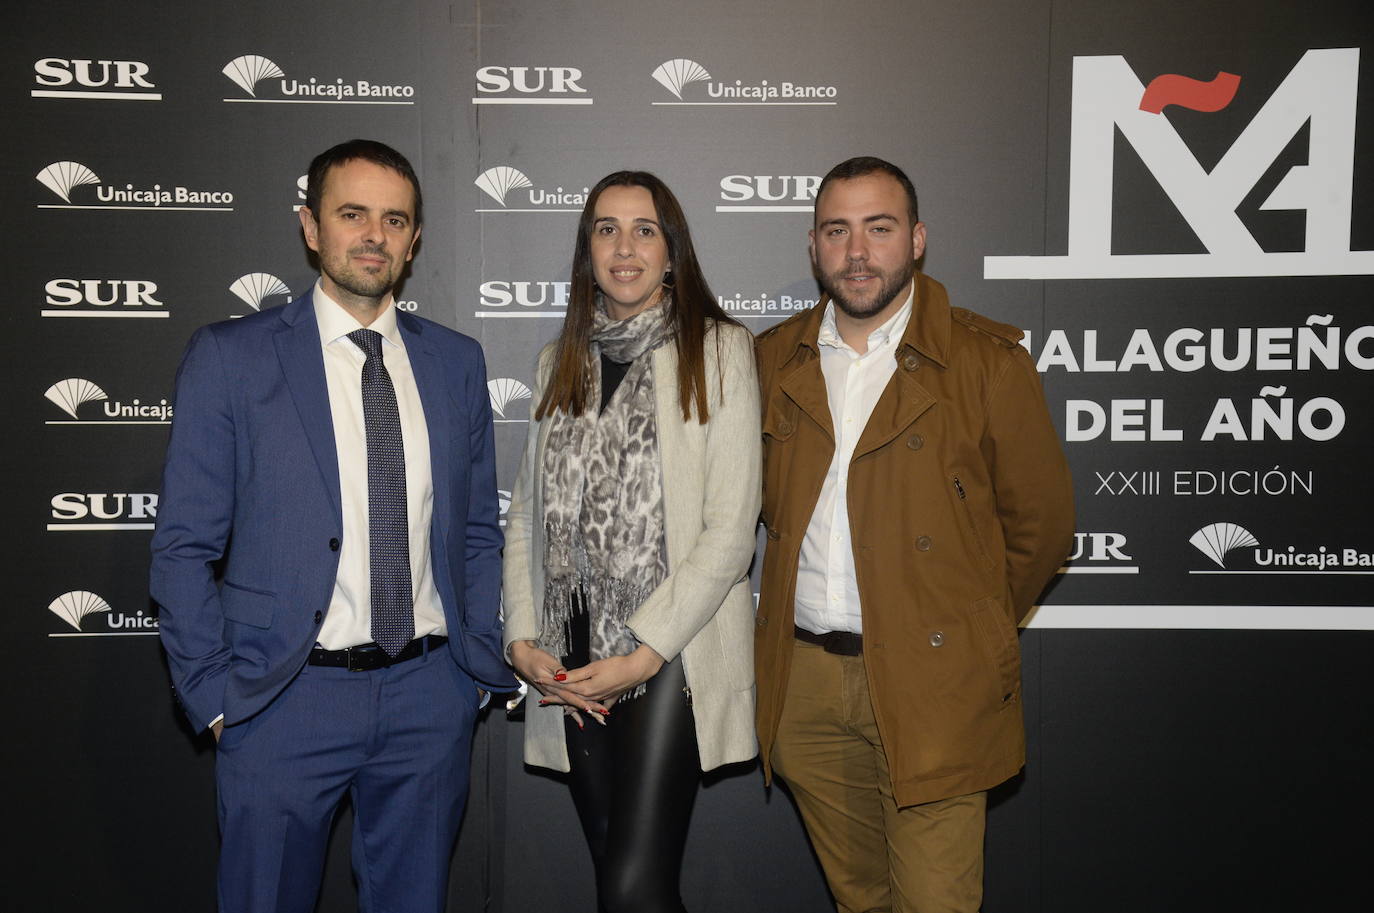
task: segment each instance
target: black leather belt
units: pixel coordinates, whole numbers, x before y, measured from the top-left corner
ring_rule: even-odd
[[[308,665],[346,668],[351,671],[369,671],[394,665],[420,656],[426,649],[435,650],[447,642],[447,637],[432,634],[410,641],[395,657],[389,656],[378,644],[372,643],[336,650],[328,650],[318,646],[312,649],[307,660]]]
[[[862,654],[862,634],[850,632],[834,631],[818,634],[794,625],[795,639],[808,643],[820,646],[827,652],[838,655],[847,656],[858,656]]]

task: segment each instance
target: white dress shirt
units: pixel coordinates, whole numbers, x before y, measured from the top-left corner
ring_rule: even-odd
[[[312,298],[320,335],[339,470],[343,533],[334,589],[318,640],[325,649],[338,649],[372,642],[366,436],[361,389],[361,370],[367,356],[347,335],[363,326],[324,292],[317,281]],[[402,336],[399,332],[394,302],[390,302],[369,328],[382,335],[383,361],[395,389],[404,446],[409,544],[416,637],[447,633],[442,605],[433,581],[430,543],[433,494],[429,440],[425,416]]]
[[[836,443],[835,451],[801,546],[796,584],[795,624],[814,633],[837,631],[862,633],[861,603],[856,577],[847,504],[848,473],[854,450],[875,406],[896,370],[895,352],[908,325],[914,304],[910,288],[904,304],[889,320],[869,334],[867,351],[861,354],[844,342],[836,327],[834,302],[828,303],[818,335],[819,352]]]

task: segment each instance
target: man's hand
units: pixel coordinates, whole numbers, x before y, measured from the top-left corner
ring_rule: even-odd
[[[216,742],[217,744],[221,737],[223,730],[223,719],[221,718],[214,723],[210,728]]]

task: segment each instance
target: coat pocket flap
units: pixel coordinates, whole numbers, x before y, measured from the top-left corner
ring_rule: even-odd
[[[277,600],[276,595],[269,592],[246,588],[225,580],[221,593],[221,603],[224,616],[227,620],[264,629],[271,626]]]

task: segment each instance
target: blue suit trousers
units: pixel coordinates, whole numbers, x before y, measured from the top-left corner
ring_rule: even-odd
[[[317,899],[332,821],[346,792],[353,803],[352,863],[363,913],[441,913],[445,908],[450,861],[468,789],[471,741],[478,705],[478,687],[443,648],[391,667],[366,672],[307,665],[262,712],[224,730],[217,748],[218,813],[222,842],[218,887],[221,913],[312,913]]]

